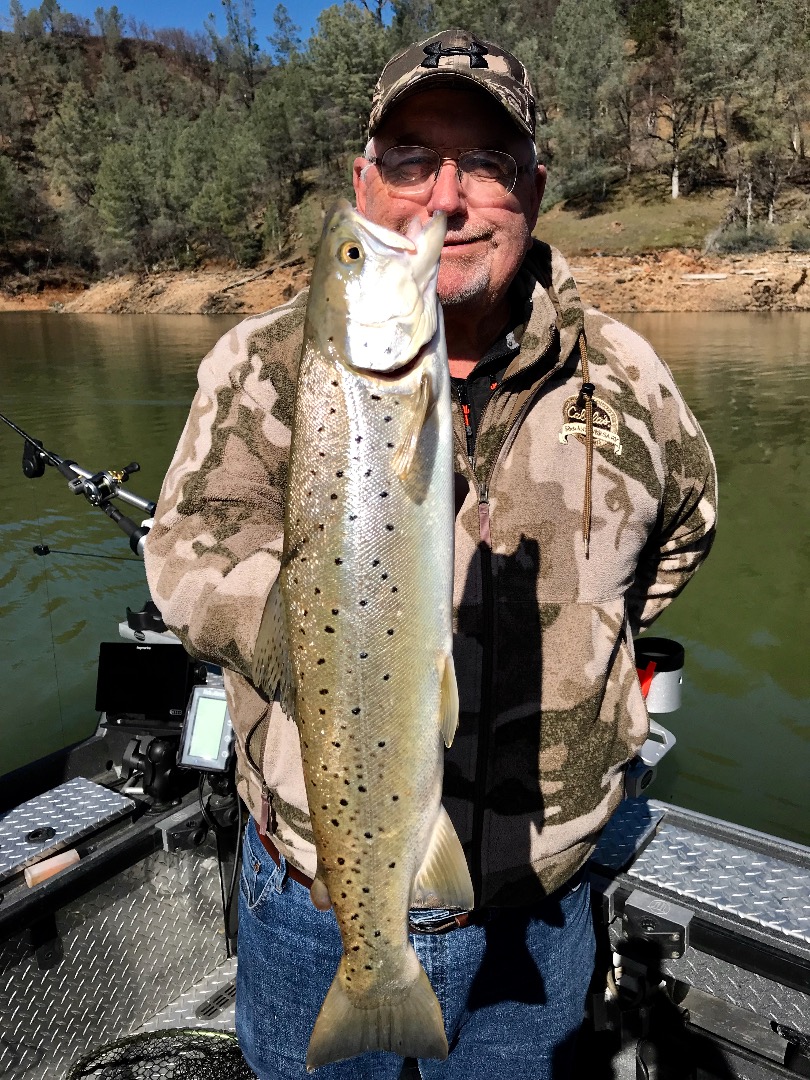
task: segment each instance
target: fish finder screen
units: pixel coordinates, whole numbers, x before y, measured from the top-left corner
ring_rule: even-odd
[[[202,685],[193,688],[185,718],[178,761],[181,766],[203,770],[223,772],[227,770],[232,752],[233,734],[225,696],[224,689]]]
[[[216,758],[219,753],[224,718],[227,710],[226,703],[220,699],[200,698],[198,702],[189,751],[193,757]]]

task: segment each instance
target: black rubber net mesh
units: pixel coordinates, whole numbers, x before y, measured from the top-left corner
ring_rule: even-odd
[[[162,1031],[144,1033],[126,1038],[99,1049],[77,1061],[64,1080],[255,1080],[254,1075],[244,1060],[234,1035],[227,1032],[198,1029],[170,1029]]]

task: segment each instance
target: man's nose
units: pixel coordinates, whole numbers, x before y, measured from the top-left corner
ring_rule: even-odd
[[[432,191],[428,209],[431,213],[437,210],[443,211],[449,215],[466,208],[466,197],[461,185],[457,162],[451,159],[445,159],[442,163]]]

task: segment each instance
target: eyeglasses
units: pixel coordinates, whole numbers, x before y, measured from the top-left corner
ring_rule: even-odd
[[[379,157],[368,157],[367,161],[378,166],[383,182],[393,191],[406,197],[425,195],[432,191],[444,161],[454,161],[459,182],[466,195],[488,201],[497,201],[506,197],[514,188],[519,173],[532,171],[532,166],[519,166],[511,155],[503,152],[478,149],[460,150],[450,153],[447,148],[434,149],[418,146],[392,146]]]

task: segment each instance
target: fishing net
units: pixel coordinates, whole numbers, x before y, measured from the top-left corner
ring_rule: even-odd
[[[213,1030],[178,1028],[140,1034],[123,1039],[87,1055],[73,1065],[65,1080],[255,1080],[254,1075],[244,1060],[234,1035],[228,1032]]]

